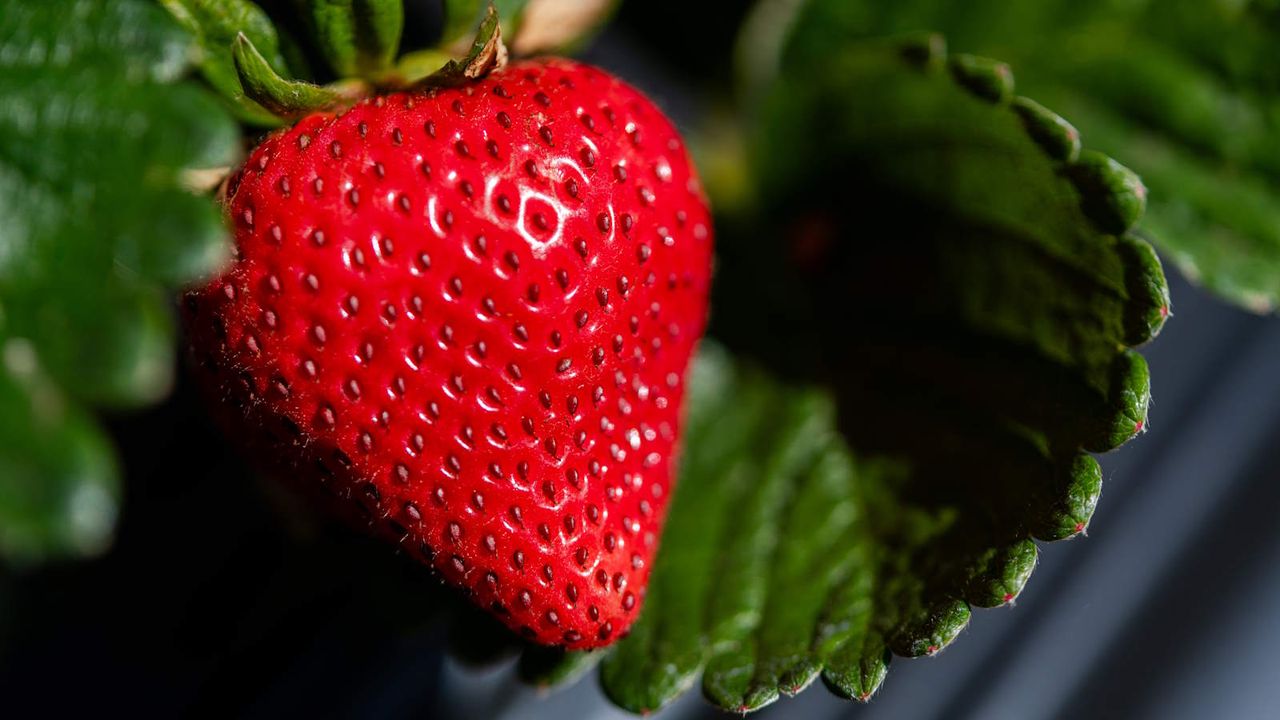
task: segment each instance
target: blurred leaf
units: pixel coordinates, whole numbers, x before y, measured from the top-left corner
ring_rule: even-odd
[[[819,677],[839,695],[866,700],[884,679],[891,655],[930,655],[947,646],[967,623],[971,607],[1006,605],[1018,595],[1037,561],[1035,538],[1055,541],[1084,531],[1100,493],[1101,469],[1088,452],[1112,449],[1144,429],[1149,394],[1146,364],[1128,348],[1152,338],[1168,313],[1167,287],[1153,250],[1126,230],[1140,215],[1144,192],[1136,177],[1104,156],[1079,149],[1079,137],[1063,119],[1014,93],[1013,75],[1005,64],[967,56],[948,57],[938,36],[853,45],[826,57],[822,73],[784,74],[766,92],[752,143],[756,214],[721,224],[721,268],[712,330],[740,357],[754,356],[768,371],[708,344],[693,374],[681,474],[640,620],[601,662],[601,679],[607,694],[624,709],[642,713],[662,707],[700,679],[705,696],[724,710],[746,712],[798,691]],[[585,659],[569,655],[560,661],[528,660],[524,675],[545,684]]]
[[[91,554],[102,550],[110,540],[119,502],[119,477],[110,445],[82,410],[68,403],[47,379],[39,376],[32,347],[25,340],[9,339],[0,350],[0,544],[0,554],[23,564],[55,555]]]
[[[82,0],[54,3],[27,1],[8,3],[0,19],[0,217],[0,349],[20,348],[22,375],[42,378],[37,387],[10,372],[0,411],[7,418],[0,435],[7,495],[14,499],[0,534],[25,526],[24,539],[3,543],[28,555],[89,550],[102,543],[85,541],[77,521],[66,500],[83,492],[115,494],[111,453],[76,402],[129,407],[156,400],[167,392],[174,364],[173,331],[167,289],[215,271],[227,257],[226,237],[215,205],[182,189],[183,169],[228,165],[237,154],[236,126],[212,97],[179,80],[191,55],[190,39],[157,6],[139,1]],[[38,442],[30,441],[23,417],[47,429]],[[32,481],[48,487],[17,489]]]
[[[870,0],[810,0],[799,16],[787,48],[791,63],[813,63],[851,37],[928,30],[945,32],[956,49],[997,55],[1019,66],[1027,92],[1073,118],[1098,148],[1119,158],[1139,172],[1153,191],[1144,227],[1185,273],[1226,297],[1258,311],[1272,310],[1280,300],[1280,104],[1280,65],[1275,60],[1280,34],[1280,5],[1270,1],[1210,2],[1203,0],[1104,0],[1016,3],[982,0],[960,3],[915,0],[887,3]]]
[[[248,37],[273,70],[287,78],[291,74],[281,50],[275,27],[262,9],[248,0],[161,0],[161,4],[194,36],[200,48],[199,65],[202,75],[219,94],[228,100],[240,119],[257,125],[276,126],[281,122],[269,111],[245,96],[238,78],[232,56],[232,45],[239,33]]]

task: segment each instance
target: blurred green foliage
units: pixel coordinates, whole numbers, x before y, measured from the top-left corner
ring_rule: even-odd
[[[82,406],[131,407],[154,401],[168,393],[175,364],[175,342],[168,289],[214,271],[228,256],[225,233],[214,205],[182,188],[184,169],[225,165],[236,158],[238,132],[227,114],[202,90],[184,81],[191,41],[158,6],[140,0],[48,2],[8,2],[0,16],[0,235],[0,503],[0,548],[23,559],[100,550],[109,538],[119,481],[109,445]]]
[[[1189,277],[1254,310],[1271,311],[1280,300],[1280,64],[1275,61],[1280,36],[1280,3],[1270,0],[1048,0],[1033,2],[906,0],[807,1],[790,4],[800,8],[786,44],[787,63],[811,63],[854,38],[927,30],[944,32],[954,50],[987,54],[1014,63],[1026,92],[1072,118],[1095,146],[1134,168],[1153,191],[1143,229]],[[785,33],[788,22],[775,27]]]

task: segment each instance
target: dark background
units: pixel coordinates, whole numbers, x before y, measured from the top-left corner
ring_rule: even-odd
[[[515,680],[510,660],[475,666],[449,656],[449,627],[476,627],[473,614],[417,566],[354,535],[321,525],[261,484],[220,439],[184,380],[167,404],[143,413],[109,418],[126,469],[127,491],[117,544],[103,558],[22,572],[0,569],[0,717],[132,714],[138,716],[415,718],[419,717],[628,718],[606,702],[591,677],[544,697]],[[976,610],[970,628],[938,658],[894,661],[882,692],[867,706],[837,700],[819,687],[775,704],[756,716],[812,718],[1271,718],[1280,706],[1280,610],[1280,482],[1280,321],[1233,310],[1180,281],[1170,267],[1175,317],[1146,352],[1154,380],[1149,434],[1102,459],[1107,484],[1087,538],[1042,546],[1040,566],[1014,609]],[[715,100],[705,89],[729,80],[729,48],[744,2],[708,9],[633,0],[585,56],[640,85],[686,128]],[[438,6],[411,2],[409,45],[428,43],[438,22]],[[693,691],[660,715],[671,719],[717,716]]]

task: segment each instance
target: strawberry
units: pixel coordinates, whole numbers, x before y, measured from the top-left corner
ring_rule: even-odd
[[[536,642],[579,648],[605,645],[624,633],[639,611],[674,479],[685,372],[705,324],[712,245],[709,210],[681,140],[663,114],[637,91],[598,69],[554,58],[518,63],[463,87],[395,93],[363,101],[341,113],[315,113],[259,144],[227,186],[226,203],[238,251],[226,274],[187,296],[186,312],[196,369],[236,440],[272,474],[309,491],[430,566],[512,627]]]

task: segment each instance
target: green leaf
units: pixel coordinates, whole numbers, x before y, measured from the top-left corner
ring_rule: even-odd
[[[9,499],[5,527],[25,528],[22,538],[6,544],[29,556],[88,550],[100,546],[66,509],[78,492],[113,496],[115,483],[110,451],[77,403],[124,407],[152,402],[167,393],[175,363],[168,290],[214,272],[229,257],[225,232],[214,204],[183,189],[184,170],[228,165],[236,158],[238,141],[234,122],[213,97],[180,79],[192,54],[191,39],[158,7],[140,0],[55,2],[9,2],[0,18],[0,217],[0,348],[18,348],[22,378],[10,366],[0,411],[6,418],[0,437]],[[40,424],[48,433],[33,443],[21,417]],[[21,487],[32,482],[47,482],[47,489]],[[53,451],[59,441],[65,443],[65,458]]]
[[[362,77],[373,80],[390,67],[397,54],[404,21],[404,14],[401,0],[306,0],[302,3],[305,16],[313,29],[315,40],[334,71],[342,78]]]
[[[1141,187],[1132,173],[1080,145],[1072,126],[1040,105],[1016,96],[1013,74],[1004,64],[968,56],[950,57],[936,35],[851,45],[825,57],[822,72],[784,70],[762,97],[750,151],[756,198],[751,215],[719,223],[721,260],[712,330],[735,354],[708,342],[692,374],[681,473],[640,619],[601,662],[601,683],[611,700],[633,713],[657,710],[697,683],[711,703],[735,713],[758,709],[819,679],[838,695],[866,700],[884,681],[892,655],[933,655],[952,642],[969,621],[970,608],[1006,605],[1019,595],[1038,559],[1036,542],[1073,537],[1085,529],[1100,494],[1101,472],[1090,452],[1113,449],[1144,429],[1149,392],[1146,364],[1131,347],[1153,338],[1168,312],[1167,286],[1153,250],[1128,230],[1142,209]],[[531,661],[525,675],[544,684],[567,672],[564,664]]]
[[[194,36],[200,49],[199,64],[202,75],[221,96],[227,99],[239,118],[256,125],[275,126],[281,123],[272,113],[244,95],[232,56],[232,45],[238,35],[242,34],[249,38],[267,63],[276,73],[289,76],[289,68],[281,51],[276,29],[264,11],[248,0],[160,0],[162,4],[186,30]]]
[[[1095,146],[1135,168],[1153,192],[1143,227],[1187,275],[1232,300],[1259,311],[1272,311],[1280,300],[1280,117],[1274,99],[1280,87],[1274,48],[1280,40],[1280,12],[1273,2],[1240,2],[1095,0],[1085,3],[1057,0],[1017,4],[988,0],[949,4],[926,0],[885,3],[870,0],[809,0],[796,18],[787,53],[792,63],[811,64],[852,38],[930,29],[944,32],[958,50],[997,54],[1021,68],[1026,92],[1071,116]]]

